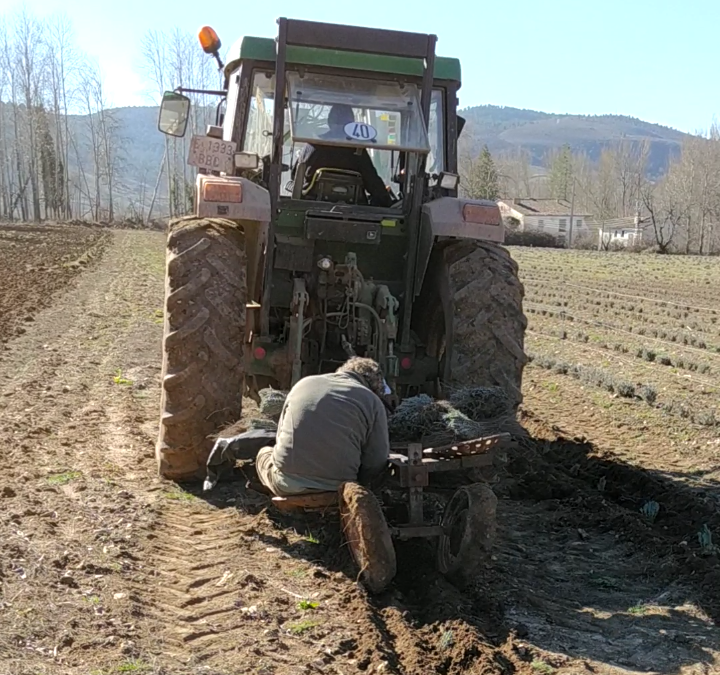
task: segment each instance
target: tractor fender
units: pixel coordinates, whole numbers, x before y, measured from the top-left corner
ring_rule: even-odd
[[[264,188],[245,178],[233,176],[198,174],[196,182],[196,204],[197,216],[205,218],[214,217],[220,217],[235,221],[251,221],[269,223],[271,216],[271,208],[269,192]]]
[[[420,292],[434,243],[440,238],[478,240],[502,244],[504,240],[504,226],[498,204],[494,201],[447,197],[442,197],[422,205],[422,210],[415,284],[415,295]]]
[[[261,293],[262,258],[266,245],[271,217],[271,206],[269,192],[264,188],[245,178],[233,176],[198,174],[196,181],[196,215],[201,218],[222,218],[234,221],[242,227],[245,235],[247,266],[248,300],[259,301]]]

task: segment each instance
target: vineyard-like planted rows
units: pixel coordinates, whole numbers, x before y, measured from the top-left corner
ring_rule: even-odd
[[[530,368],[542,368],[556,375],[574,378],[587,387],[597,389],[703,428],[720,429],[720,259],[689,256],[662,256],[523,248],[511,248],[525,286],[525,311],[528,318],[526,349],[531,360]]]

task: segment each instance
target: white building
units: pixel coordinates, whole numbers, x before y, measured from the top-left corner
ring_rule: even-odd
[[[573,211],[571,203],[567,200],[522,198],[500,200],[498,204],[503,218],[516,220],[518,224],[518,231],[523,232],[534,231],[546,233],[556,237],[562,242],[567,241],[571,226],[573,242],[580,237],[587,236],[589,230],[588,223],[592,215]]]
[[[598,235],[598,246],[599,250],[621,246],[625,247],[641,245],[643,237],[643,232],[645,221],[637,214],[633,217],[618,218],[592,224],[597,227]]]

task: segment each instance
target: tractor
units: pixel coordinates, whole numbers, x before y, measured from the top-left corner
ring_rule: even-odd
[[[458,138],[464,120],[456,114],[462,73],[458,59],[435,56],[436,36],[280,18],[276,38],[243,37],[230,50],[224,64],[219,56],[220,39],[209,26],[200,30],[201,48],[218,61],[225,86],[214,93],[221,98],[215,123],[191,139],[187,163],[197,168],[193,215],[172,221],[168,230],[161,415],[157,454],[160,475],[179,481],[202,478],[215,433],[240,419],[243,397],[256,398],[266,386],[285,391],[305,375],[334,371],[351,353],[379,361],[395,401],[423,392],[436,397],[448,388],[469,384],[502,387],[516,406],[520,403],[526,321],[522,309],[523,290],[514,261],[503,247],[504,227],[496,202],[459,197]],[[305,166],[297,166],[304,144],[331,145],[368,153],[391,198],[392,206],[377,206],[367,197],[360,174],[327,166],[314,172],[310,190],[303,180]],[[181,138],[187,130],[193,90],[180,87],[163,95],[158,125],[162,133]],[[327,136],[328,110],[337,103],[352,107],[354,117],[340,135]]]

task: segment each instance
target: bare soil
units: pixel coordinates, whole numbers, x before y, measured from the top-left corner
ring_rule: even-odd
[[[244,488],[244,481],[224,482],[206,499],[195,486],[184,488],[157,478],[154,453],[159,405],[165,235],[158,232],[103,230],[108,239],[103,255],[55,285],[42,303],[21,289],[37,281],[32,275],[13,274],[13,296],[0,284],[0,307],[31,318],[0,355],[0,675],[111,675],[117,673],[197,675],[333,673],[453,674],[708,673],[720,671],[720,571],[716,555],[702,555],[696,533],[703,526],[720,533],[716,440],[690,424],[670,447],[664,428],[631,413],[636,409],[608,396],[611,407],[598,406],[595,393],[560,375],[556,380],[539,368],[529,367],[521,420],[534,438],[499,459],[494,489],[499,499],[497,544],[492,559],[470,588],[460,590],[435,573],[432,552],[422,542],[398,547],[398,577],[388,593],[372,598],[355,582],[348,552],[341,544],[337,516],[291,518],[268,511],[266,498]],[[22,261],[16,247],[0,246],[0,270]],[[661,504],[657,519],[650,523],[639,511],[648,498]]]

